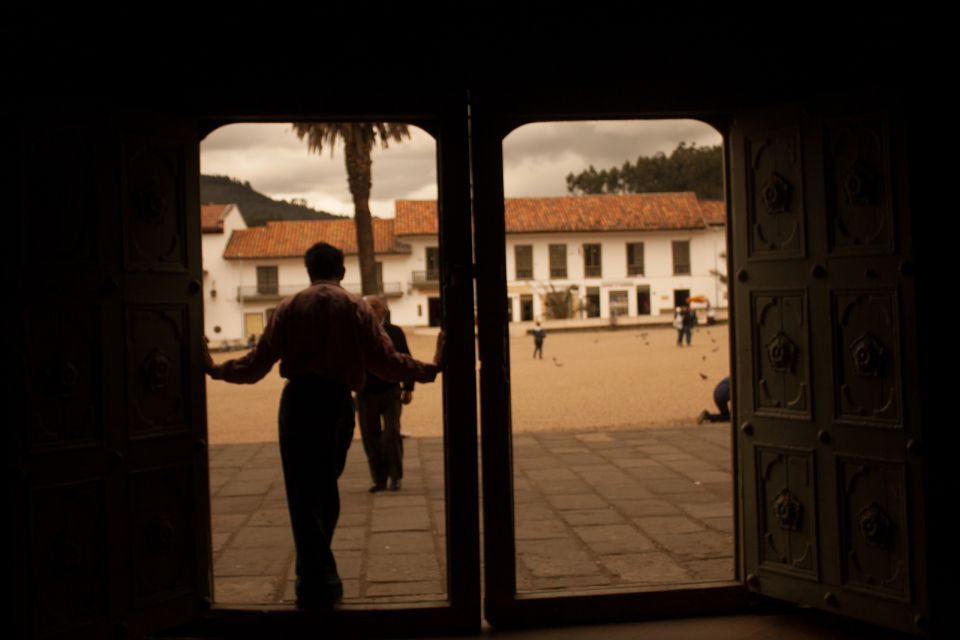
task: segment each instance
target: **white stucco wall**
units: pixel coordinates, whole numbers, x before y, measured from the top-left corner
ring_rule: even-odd
[[[600,288],[600,317],[609,318],[610,291],[627,291],[629,316],[638,315],[637,286],[650,286],[651,315],[672,311],[674,304],[674,290],[688,289],[691,296],[706,296],[715,307],[727,307],[726,288],[710,271],[714,269],[724,273],[725,234],[723,228],[709,230],[644,232],[524,234],[508,235],[506,251],[508,294],[512,302],[514,320],[520,320],[520,297],[525,294],[533,296],[534,320],[545,317],[543,297],[553,287],[560,292],[572,285],[576,286],[580,299],[586,298],[587,288]],[[516,245],[531,245],[533,249],[533,279],[516,280],[515,249]],[[672,241],[690,241],[690,275],[673,275]],[[549,249],[550,244],[562,244],[567,246],[567,278],[550,278]],[[601,277],[585,277],[583,244],[601,244]],[[644,275],[627,275],[627,243],[643,242],[644,248]]]
[[[725,228],[716,228],[683,232],[511,234],[507,239],[506,253],[508,288],[515,322],[520,320],[520,295],[533,295],[534,319],[545,318],[544,296],[552,285],[559,291],[576,284],[578,297],[584,300],[589,286],[600,289],[600,318],[610,318],[610,291],[627,291],[628,316],[638,315],[637,286],[650,286],[651,315],[671,312],[674,305],[674,290],[687,288],[692,296],[706,296],[714,307],[727,308],[726,288],[710,270],[725,273]],[[207,336],[212,340],[244,340],[244,313],[263,313],[277,304],[280,300],[238,299],[239,288],[256,291],[256,266],[277,266],[280,295],[290,295],[310,284],[302,258],[225,260],[221,257],[230,233],[204,235],[204,266],[206,271],[204,297]],[[387,298],[393,323],[405,326],[428,326],[430,299],[440,296],[438,287],[414,285],[414,272],[426,270],[426,248],[439,246],[436,236],[403,236],[399,240],[410,247],[410,253],[381,255],[376,258],[382,263],[385,288],[399,293]],[[533,248],[533,280],[516,280],[514,246],[530,244]],[[675,239],[690,241],[691,274],[673,275],[672,243]],[[549,244],[565,244],[567,248],[567,279],[549,278]],[[601,244],[602,277],[585,278],[582,245]],[[631,242],[642,242],[644,246],[644,275],[627,276],[627,244]],[[359,294],[360,280],[357,256],[346,256],[344,285]],[[214,299],[210,294],[214,283],[218,293]],[[232,214],[227,222],[236,223]]]
[[[235,297],[239,280],[239,274],[232,262],[223,258],[224,250],[234,230],[247,228],[239,209],[231,205],[224,216],[223,233],[202,233],[202,261],[204,272],[204,334],[216,345],[225,340],[238,340],[242,338],[242,307]]]

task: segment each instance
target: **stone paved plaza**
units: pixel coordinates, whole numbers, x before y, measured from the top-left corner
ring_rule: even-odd
[[[518,587],[519,591],[667,585],[733,579],[732,485],[729,423],[658,429],[537,433],[516,435],[514,442]],[[442,446],[439,438],[406,438],[405,443],[405,476],[402,491],[369,494],[370,479],[361,445],[355,439],[341,483],[342,513],[333,544],[348,600],[359,602],[438,598],[445,592],[445,532]],[[293,600],[293,550],[277,442],[212,445],[210,462],[215,588],[215,601],[222,604],[289,603]]]

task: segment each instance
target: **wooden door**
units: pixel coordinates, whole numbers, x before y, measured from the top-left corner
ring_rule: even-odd
[[[252,336],[258,337],[263,333],[264,327],[264,318],[262,313],[258,312],[248,312],[244,314],[244,339],[247,340]]]
[[[773,109],[735,119],[728,149],[731,169],[733,308],[735,363],[734,400],[742,491],[743,548],[747,587],[762,593],[916,633],[926,627],[924,524],[916,363],[917,344],[911,235],[903,144],[895,117],[882,110],[796,108]]]
[[[23,637],[137,637],[195,617],[209,604],[209,508],[205,456],[205,400],[199,349],[202,337],[201,272],[199,237],[199,217],[197,140],[189,123],[113,117],[100,111],[68,117],[36,111],[13,146],[20,166],[13,186],[20,211],[20,264],[24,274],[22,320],[25,414],[13,448],[19,477],[12,517],[16,522],[18,558],[14,583],[22,586],[18,612]]]

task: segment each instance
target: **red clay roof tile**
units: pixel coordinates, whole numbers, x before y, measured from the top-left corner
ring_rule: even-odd
[[[357,254],[357,248],[355,230],[352,218],[339,220],[305,221],[300,220],[268,222],[266,226],[237,230],[231,235],[224,252],[225,259],[302,257],[308,248],[318,242],[325,242],[339,248],[346,254]],[[397,241],[394,232],[394,220],[373,219],[374,249],[377,254],[406,253],[410,249]]]
[[[223,233],[223,225],[225,213],[232,204],[203,204],[201,207],[201,229],[202,233]]]
[[[711,203],[709,215],[693,192],[612,195],[569,196],[536,198],[505,198],[506,232],[511,233],[667,230],[703,229],[706,221],[711,224],[724,222],[723,210],[716,211]],[[433,200],[396,200],[396,232],[398,236],[411,235],[433,235],[437,233],[437,203]]]

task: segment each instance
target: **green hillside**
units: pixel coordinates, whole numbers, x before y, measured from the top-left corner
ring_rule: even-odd
[[[343,217],[313,209],[301,203],[275,200],[257,191],[247,182],[242,182],[226,176],[201,175],[200,184],[201,203],[232,203],[238,206],[248,227],[263,226],[267,221],[282,220],[316,220],[333,219]]]

